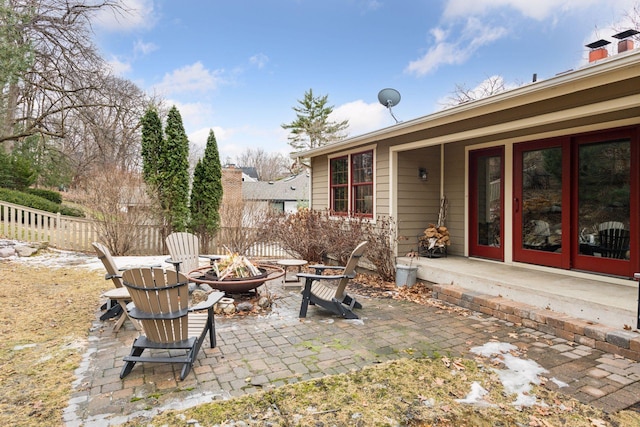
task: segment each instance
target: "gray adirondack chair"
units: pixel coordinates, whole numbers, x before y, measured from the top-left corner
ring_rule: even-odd
[[[102,262],[107,272],[105,276],[105,280],[112,280],[115,288],[103,293],[104,297],[117,302],[122,309],[122,313],[115,324],[113,330],[118,331],[126,319],[129,319],[137,330],[141,330],[141,324],[129,316],[129,305],[131,298],[127,289],[123,286],[121,273],[118,269],[114,260],[109,250],[105,246],[98,242],[93,242],[92,245],[98,257]]]
[[[200,259],[203,258],[209,259],[210,263],[221,258],[217,256],[200,255],[199,250],[199,240],[196,235],[186,232],[176,232],[170,234],[165,240],[171,258],[165,261],[172,264],[177,271],[187,274],[200,267]]]
[[[224,292],[213,292],[209,294],[208,299],[189,309],[188,278],[183,274],[170,269],[165,272],[162,268],[147,267],[126,270],[123,274],[123,285],[128,288],[135,306],[130,312],[130,316],[139,320],[142,325],[143,333],[133,342],[130,354],[123,359],[125,363],[119,376],[123,378],[130,373],[137,362],[168,363],[178,363],[183,365],[180,376],[181,381],[188,375],[208,333],[211,349],[216,346],[215,325],[213,306],[224,296]],[[186,356],[141,356],[145,349],[156,350],[185,350]]]
[[[356,276],[356,267],[365,250],[368,243],[367,241],[359,243],[351,254],[349,259],[344,267],[317,265],[310,266],[315,269],[317,273],[298,273],[297,276],[305,280],[305,285],[302,294],[302,302],[299,317],[302,318],[306,317],[308,307],[310,304],[319,306],[340,316],[347,319],[358,319],[358,317],[353,311],[353,309],[361,309],[362,305],[349,295],[345,291],[348,282]],[[335,270],[341,270],[341,274],[333,275],[322,275],[323,271],[328,269]],[[329,282],[337,282],[337,286],[332,286]]]

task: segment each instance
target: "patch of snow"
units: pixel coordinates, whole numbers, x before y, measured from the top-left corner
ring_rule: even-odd
[[[13,256],[6,258],[8,260],[25,264],[36,267],[56,268],[75,267],[85,268],[91,270],[103,270],[104,266],[95,254],[87,254],[76,252],[49,248],[40,251],[35,255],[27,257]],[[113,258],[116,264],[119,269],[124,269],[145,266],[169,266],[165,261],[169,255],[161,255],[159,256],[114,256]],[[2,245],[19,245],[23,243],[10,240],[2,240]]]
[[[14,351],[18,351],[23,350],[28,348],[32,348],[37,346],[38,345],[34,343],[30,343],[32,344],[18,345],[13,347],[12,350]]]
[[[570,385],[554,377],[549,380],[556,384],[559,388],[567,387]]]
[[[541,382],[539,376],[548,371],[536,362],[529,359],[523,359],[515,356],[510,352],[517,350],[517,347],[509,343],[491,342],[482,346],[470,348],[472,352],[486,357],[491,357],[495,356],[494,360],[504,363],[505,369],[493,369],[498,375],[507,393],[512,394],[516,394],[516,399],[512,404],[515,406],[531,406],[536,404],[537,400],[536,396],[530,393],[533,384],[537,385]]]
[[[484,396],[488,394],[488,391],[481,386],[477,381],[474,381],[471,386],[471,390],[464,399],[456,399],[457,402],[482,406],[489,406],[490,404],[483,400]]]

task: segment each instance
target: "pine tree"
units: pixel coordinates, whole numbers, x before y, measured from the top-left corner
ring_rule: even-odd
[[[169,232],[180,231],[186,231],[189,217],[189,182],[188,159],[189,143],[179,111],[174,105],[168,113],[164,141],[158,154],[158,168],[159,174],[158,187],[161,206],[166,220],[170,228]]]
[[[290,145],[297,151],[316,148],[345,138],[348,125],[348,120],[337,122],[329,121],[329,116],[333,111],[333,106],[328,106],[328,95],[318,97],[314,97],[312,89],[304,93],[304,100],[298,100],[300,106],[292,108],[296,113],[297,119],[288,124],[281,124],[282,128],[291,132],[288,138]]]
[[[163,133],[161,121],[156,110],[150,107],[145,113],[141,121],[142,130],[141,153],[143,164],[143,176],[145,181],[152,189],[156,189],[159,176],[159,172],[158,157],[163,144]]]
[[[203,158],[198,160],[194,173],[190,203],[191,220],[190,225],[191,230],[200,236],[201,249],[204,253],[207,249],[209,242],[220,226],[220,217],[219,210],[223,194],[222,181],[222,171],[216,139],[213,130],[210,130]]]

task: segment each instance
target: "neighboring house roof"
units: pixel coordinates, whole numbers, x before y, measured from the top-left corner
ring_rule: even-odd
[[[246,175],[253,180],[259,181],[259,176],[255,167],[242,167],[239,169],[241,169],[244,175]],[[243,175],[243,180],[245,179]]]
[[[258,179],[246,174],[246,173],[243,172],[242,175],[242,181],[245,182],[257,182],[258,180]]]
[[[308,200],[309,196],[309,186],[310,176],[306,173],[300,174],[276,181],[243,182],[242,189],[244,200],[278,201],[291,201]]]

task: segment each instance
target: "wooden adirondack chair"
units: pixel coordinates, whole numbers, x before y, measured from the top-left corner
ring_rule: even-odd
[[[202,255],[199,254],[199,240],[197,236],[193,234],[185,232],[176,232],[169,235],[165,240],[170,256],[167,262],[173,264],[177,271],[187,274],[199,267],[201,258],[207,258],[212,262],[220,258],[216,256]]]
[[[135,306],[129,314],[142,323],[143,334],[134,340],[130,354],[123,359],[125,363],[120,374],[121,379],[129,374],[137,362],[172,363],[179,363],[183,365],[180,376],[181,381],[187,376],[208,333],[211,349],[216,346],[215,326],[213,306],[224,296],[224,292],[212,292],[206,300],[189,309],[188,279],[184,274],[171,270],[151,267],[126,270],[123,274],[123,284],[128,288]],[[186,350],[186,356],[142,356],[144,349],[157,350]]]
[[[132,301],[127,289],[123,286],[122,277],[109,250],[105,246],[98,242],[92,243],[98,257],[102,262],[107,272],[105,276],[105,280],[111,280],[116,288],[103,293],[103,296],[118,303],[122,310],[122,313],[115,324],[113,330],[118,331],[126,319],[129,319],[137,330],[142,330],[141,326],[139,322],[129,316],[128,304]]]
[[[629,249],[630,237],[630,232],[624,228],[624,224],[616,221],[610,221],[599,224],[598,228],[600,244],[599,245],[599,250],[602,256],[608,258],[625,259],[627,250]]]
[[[299,317],[302,318],[306,317],[307,311],[309,304],[320,306],[347,319],[358,319],[358,317],[352,310],[356,308],[360,310],[363,306],[352,297],[345,293],[345,289],[350,279],[356,277],[356,267],[365,250],[368,242],[360,242],[353,251],[347,263],[344,267],[316,265],[310,267],[316,269],[316,274],[306,273],[298,273],[297,276],[305,279],[305,285],[302,294],[302,302]],[[335,270],[342,270],[342,274],[334,275],[322,275],[323,271],[328,269]],[[326,283],[330,281],[338,281],[338,285],[334,287]]]

